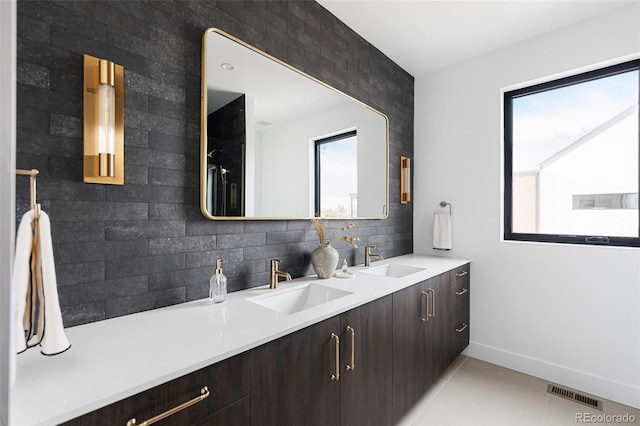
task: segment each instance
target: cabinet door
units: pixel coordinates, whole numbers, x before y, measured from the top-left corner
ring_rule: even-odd
[[[138,425],[145,421],[199,396],[202,386],[208,386],[209,396],[201,401],[158,422],[157,425],[190,425],[248,396],[249,388],[250,357],[247,352],[233,357],[130,397],[67,422],[66,425],[85,425],[89,426],[110,425],[126,425],[130,419],[135,418]],[[235,407],[236,416],[241,415],[236,412],[244,407]],[[245,414],[248,417],[248,407],[244,406]]]
[[[393,337],[392,296],[390,295],[347,312],[341,315],[341,365],[342,371],[340,379],[341,391],[341,425],[357,426],[392,425],[392,409]]]
[[[282,426],[293,425],[337,425],[340,421],[340,382],[331,378],[336,372],[335,340],[330,336],[340,334],[340,317],[336,316],[251,350],[251,422],[253,426],[264,425]]]
[[[408,411],[427,389],[428,375],[427,350],[427,338],[429,329],[426,325],[426,293],[426,281],[393,293],[393,420],[397,421]]]
[[[422,282],[393,294],[393,379],[394,421],[399,420],[416,403],[438,378],[450,363],[449,354],[449,315],[448,296],[449,284],[448,275],[445,273]]]
[[[426,361],[428,368],[426,379],[427,389],[437,380],[443,371],[447,368],[451,361],[449,358],[449,342],[450,338],[449,327],[450,310],[449,301],[449,273],[444,273],[426,281],[426,290],[429,294],[429,319],[425,324],[427,329],[426,344],[427,346]]]

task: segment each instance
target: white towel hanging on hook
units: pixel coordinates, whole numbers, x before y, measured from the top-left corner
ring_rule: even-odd
[[[434,213],[433,226],[433,249],[447,251],[452,249],[452,225],[451,204],[443,201],[439,205],[444,208],[444,207],[449,206],[449,212],[438,212]]]
[[[13,274],[13,282],[15,293],[15,312],[14,330],[15,348],[18,353],[39,344],[44,355],[55,355],[65,351],[71,346],[65,333],[59,304],[49,216],[43,211],[29,210],[22,218],[17,232]],[[35,278],[41,285],[32,285],[32,259],[37,260],[34,269]],[[37,318],[38,323],[37,330],[37,341],[34,342],[33,323]],[[31,315],[34,309],[38,310],[37,315]],[[36,229],[31,229],[35,221]]]

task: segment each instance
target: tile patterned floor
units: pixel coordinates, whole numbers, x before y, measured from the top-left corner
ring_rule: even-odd
[[[436,426],[445,425],[468,426],[534,426],[597,424],[623,424],[640,425],[640,410],[605,400],[603,406],[604,412],[547,393],[547,381],[472,358],[460,356],[448,369],[437,383],[407,415],[396,426]],[[627,422],[620,421],[625,414]],[[605,418],[595,416],[610,416]]]

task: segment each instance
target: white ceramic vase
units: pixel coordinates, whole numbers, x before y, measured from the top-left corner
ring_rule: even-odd
[[[319,246],[315,249],[313,251],[311,255],[311,259],[313,267],[318,277],[322,279],[327,279],[332,277],[336,270],[339,259],[339,255],[336,249],[334,249],[330,244],[326,246]]]

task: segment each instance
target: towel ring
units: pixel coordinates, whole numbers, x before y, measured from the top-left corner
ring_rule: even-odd
[[[451,204],[445,201],[441,201],[439,204],[440,207],[444,208],[448,206],[449,208],[449,214],[452,215],[452,208]]]

